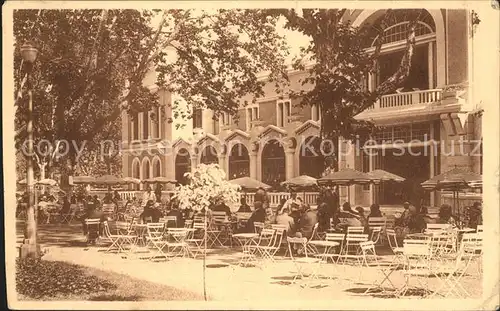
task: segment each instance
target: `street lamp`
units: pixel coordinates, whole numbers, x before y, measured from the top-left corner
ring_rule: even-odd
[[[37,243],[35,214],[34,197],[34,181],[33,162],[32,158],[33,152],[33,109],[32,92],[31,73],[38,54],[38,49],[29,41],[24,43],[20,50],[23,61],[23,66],[26,72],[26,83],[28,90],[28,99],[27,132],[28,145],[27,164],[27,185],[28,201],[26,225],[25,226],[23,244],[20,249],[20,258],[31,257],[38,257],[40,253],[40,249]]]

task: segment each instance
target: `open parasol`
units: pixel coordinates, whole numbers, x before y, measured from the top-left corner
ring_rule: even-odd
[[[124,177],[121,179],[123,184],[140,184],[141,182],[141,180],[136,178],[130,177]]]
[[[123,180],[120,178],[116,176],[112,175],[104,175],[97,178],[96,179],[94,183],[94,184],[99,185],[110,185],[123,184]]]
[[[453,192],[453,210],[458,212],[459,222],[460,224],[460,217],[461,213],[460,210],[459,197],[458,193],[459,191],[471,188],[480,188],[482,185],[482,175],[478,174],[465,170],[456,167],[444,173],[437,175],[426,181],[420,184],[423,188],[430,191],[439,190],[448,190]]]
[[[319,185],[342,186],[348,186],[358,184],[363,185],[361,184],[366,184],[372,182],[373,177],[367,173],[365,173],[349,168],[345,168],[338,171],[329,174],[317,180]],[[348,198],[350,198],[350,187],[348,187]]]
[[[158,177],[155,177],[143,180],[143,182],[152,183],[160,183],[165,184],[169,183],[174,184],[177,182],[176,180],[161,176],[156,176]]]
[[[249,191],[256,190],[260,188],[262,188],[266,190],[271,188],[271,186],[264,183],[255,179],[248,177],[242,177],[236,179],[230,180],[231,183],[239,185],[243,190]]]
[[[398,182],[402,182],[406,180],[406,179],[402,177],[392,173],[386,171],[381,169],[377,169],[368,173],[372,178],[373,181],[377,183],[378,182],[389,181]]]
[[[293,188],[311,188],[317,186],[317,179],[313,177],[306,175],[301,175],[296,177],[295,177],[285,181],[280,184],[283,186]]]
[[[96,179],[95,177],[91,176],[75,176],[71,179],[73,179],[72,183],[75,184],[91,184],[95,183]]]

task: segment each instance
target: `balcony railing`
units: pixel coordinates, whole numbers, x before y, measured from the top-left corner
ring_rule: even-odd
[[[440,101],[442,97],[442,89],[433,89],[431,90],[426,90],[394,94],[386,95],[382,96],[375,104],[371,106],[368,110],[379,109],[383,109],[403,107],[409,106],[417,104],[431,103]]]

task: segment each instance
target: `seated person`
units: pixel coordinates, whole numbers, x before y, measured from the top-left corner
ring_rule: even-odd
[[[148,200],[146,204],[142,213],[141,213],[139,217],[143,223],[146,223],[146,219],[150,217],[151,217],[152,221],[152,222],[157,223],[159,222],[159,218],[162,216],[160,211],[158,209],[154,208],[154,201],[152,200]]]
[[[437,221],[438,224],[449,224],[453,226],[454,227],[456,227],[456,221],[452,214],[452,210],[451,206],[447,204],[444,204],[440,207],[438,216]]]
[[[361,227],[362,225],[365,229],[364,228],[364,233],[368,233],[369,232],[369,228],[368,221],[365,217],[364,215],[365,211],[364,210],[361,206],[357,206],[355,209],[359,216],[359,220],[361,223]]]
[[[476,229],[478,225],[482,225],[483,222],[482,217],[482,212],[481,203],[479,202],[474,202],[474,203],[468,210],[468,221],[467,225],[469,228]]]
[[[169,212],[168,210],[167,216],[175,216],[176,218],[176,226],[177,228],[181,228],[184,227],[184,218],[182,213],[179,209],[178,206],[172,206],[172,207]]]
[[[405,225],[405,226],[408,230],[409,233],[418,233],[423,232],[426,228],[427,226],[425,221],[423,217],[415,206],[410,206],[407,221]]]
[[[288,208],[285,208],[282,213],[276,216],[276,224],[285,226],[286,228],[286,234],[291,237],[296,235],[295,234],[295,222],[293,218],[289,216],[289,212]]]
[[[266,219],[266,212],[264,208],[263,207],[263,203],[257,200],[254,204],[254,210],[252,214],[248,220],[246,224],[246,232],[254,232],[255,230],[254,226],[254,222],[260,222],[264,223]]]
[[[360,215],[353,211],[349,202],[345,202],[343,205],[343,210],[340,212],[338,217],[346,219],[346,222],[347,226],[352,227],[360,227],[364,225],[362,223],[359,219]]]
[[[329,228],[330,230],[330,213],[328,205],[327,205],[319,196],[317,200],[318,208],[317,206],[318,226],[318,232],[326,232]]]
[[[224,201],[220,201],[216,203],[216,204],[212,209],[212,211],[223,212],[225,212],[227,217],[231,216],[231,212],[230,208],[226,205]]]
[[[113,199],[111,193],[108,192],[105,196],[103,200],[103,204],[111,204],[113,203]]]
[[[314,228],[314,227],[318,221],[318,219],[316,211],[312,210],[309,205],[305,205],[305,209],[306,209],[302,214],[298,224],[297,234],[295,234],[299,237],[304,237],[308,239],[308,240],[311,239]],[[298,235],[300,232],[300,236]]]
[[[250,207],[246,202],[246,198],[244,197],[243,196],[240,200],[240,207],[237,212],[243,212],[248,213],[252,212],[251,208]]]
[[[383,217],[381,212],[380,210],[380,206],[377,204],[372,204],[370,207],[370,212],[367,218],[369,219],[371,217]]]
[[[70,213],[70,209],[71,205],[66,196],[65,196],[63,200],[62,209],[61,207],[60,215],[66,215]]]

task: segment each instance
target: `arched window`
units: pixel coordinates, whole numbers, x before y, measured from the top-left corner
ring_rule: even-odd
[[[187,184],[188,180],[185,178],[184,174],[191,171],[191,161],[189,152],[186,149],[182,148],[184,149],[180,149],[176,155],[175,160],[175,174],[177,182],[183,185]]]
[[[316,136],[308,136],[304,141],[301,146],[300,150],[299,159],[299,167],[300,175],[307,175],[316,178],[320,178],[324,169],[324,157],[320,147],[321,143],[321,139]]]
[[[229,157],[229,173],[228,175],[229,179],[233,179],[248,176],[250,175],[250,163],[248,151],[246,147],[243,144],[239,143],[232,147]]]
[[[286,179],[285,156],[284,150],[282,145],[276,140],[269,140],[263,148],[261,157],[262,159],[262,182],[263,182],[272,186],[277,187]]]
[[[157,158],[156,157],[153,161],[153,177],[158,177],[162,176],[161,171],[161,161]]]
[[[217,153],[216,149],[212,146],[208,146],[204,148],[202,152],[201,157],[200,163],[207,164],[218,164],[218,160]]]
[[[135,179],[140,179],[140,164],[138,158],[134,159],[132,166],[132,177],[137,178]],[[130,186],[131,191],[132,190],[139,190],[140,185],[134,185],[136,184]]]

